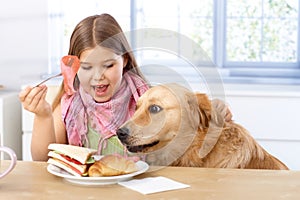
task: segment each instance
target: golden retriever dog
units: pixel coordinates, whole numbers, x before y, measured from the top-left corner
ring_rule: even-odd
[[[206,94],[199,93],[195,93],[188,89],[177,84],[165,84],[152,87],[144,94],[140,98],[137,103],[137,107],[135,112],[131,119],[124,123],[117,131],[118,138],[127,147],[128,151],[138,155],[145,155],[147,162],[152,165],[196,167],[219,168],[236,168],[259,169],[288,169],[287,166],[263,149],[248,132],[245,128],[231,120],[228,122],[224,120],[224,115],[221,108],[213,104]]]

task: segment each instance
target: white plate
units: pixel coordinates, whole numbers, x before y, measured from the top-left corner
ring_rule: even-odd
[[[129,180],[133,177],[137,175],[141,174],[145,172],[149,169],[149,165],[146,162],[140,161],[137,162],[138,171],[128,174],[116,176],[102,177],[77,177],[70,174],[64,170],[54,165],[50,164],[48,164],[47,169],[48,172],[59,177],[65,178],[64,179],[64,180],[70,183],[79,185],[90,186],[104,185],[113,184],[123,181]]]

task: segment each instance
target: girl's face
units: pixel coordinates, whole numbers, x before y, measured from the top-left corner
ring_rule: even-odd
[[[123,69],[126,65],[126,61],[123,57],[116,54],[112,51],[107,48],[97,46],[95,48],[83,51],[80,56],[81,65],[77,74],[82,88],[93,97],[96,102],[104,102],[109,101],[119,88],[122,80]]]

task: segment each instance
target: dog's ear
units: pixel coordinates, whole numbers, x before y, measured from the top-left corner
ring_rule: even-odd
[[[199,115],[200,120],[199,124],[199,128],[203,130],[204,129],[209,127],[209,122],[211,118],[211,103],[206,94],[198,93],[196,93],[197,103]]]
[[[186,114],[186,115],[189,119],[189,126],[192,126],[194,130],[197,130],[201,119],[199,118],[201,118],[199,113],[200,113],[198,104],[197,97],[193,92],[188,92],[184,94],[186,95],[185,96],[187,105],[185,105],[186,107],[185,111],[187,111]]]

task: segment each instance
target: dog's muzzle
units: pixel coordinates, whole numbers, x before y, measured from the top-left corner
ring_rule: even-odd
[[[130,130],[128,128],[124,127],[123,128],[119,128],[116,132],[117,135],[119,139],[126,147],[128,151],[136,153],[139,152],[141,152],[146,149],[153,146],[157,145],[159,142],[160,141],[155,141],[147,144],[135,145],[130,144]]]

